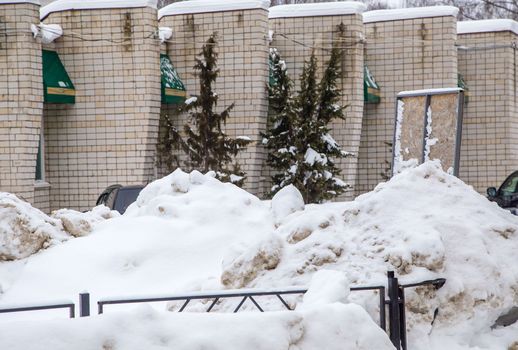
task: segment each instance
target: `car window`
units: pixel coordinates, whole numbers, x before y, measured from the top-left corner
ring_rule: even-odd
[[[509,195],[517,192],[518,176],[518,172],[517,174],[506,180],[502,186],[500,190],[503,195]]]
[[[137,198],[142,188],[121,188],[118,192],[115,201],[113,209],[119,211],[119,213],[123,214],[129,205],[133,203]]]

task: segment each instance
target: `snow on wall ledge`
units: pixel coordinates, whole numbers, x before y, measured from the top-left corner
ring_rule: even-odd
[[[158,11],[158,18],[160,19],[164,16],[168,16],[186,14],[201,13],[225,11],[229,11],[253,9],[268,9],[270,5],[270,0],[227,0],[223,1],[219,0],[197,0],[195,1],[182,1],[168,5]]]
[[[281,5],[270,8],[269,13],[269,18],[306,17],[337,15],[357,14],[362,13],[366,10],[365,4],[353,1],[345,1],[343,2],[335,2],[317,3],[301,4]]]
[[[9,4],[26,3],[30,3],[38,5],[40,5],[40,1],[38,0],[0,0],[0,4]]]
[[[457,33],[461,34],[480,33],[489,32],[510,31],[518,35],[518,22],[510,19],[490,19],[488,20],[465,21],[457,23]]]
[[[459,10],[457,7],[449,6],[433,6],[429,7],[409,8],[402,9],[380,10],[371,11],[363,13],[363,22],[365,23],[400,20],[419,18],[423,18],[447,16],[457,16]]]
[[[58,12],[70,10],[102,9],[119,8],[131,8],[148,7],[157,8],[157,0],[133,0],[129,1],[125,0],[90,0],[86,1],[78,0],[57,0],[45,6],[40,9],[40,19],[43,20],[50,14],[54,12]]]

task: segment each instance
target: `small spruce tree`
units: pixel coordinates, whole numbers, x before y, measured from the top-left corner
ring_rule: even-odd
[[[217,44],[216,33],[213,33],[206,42],[199,57],[197,56],[194,68],[199,79],[200,90],[198,95],[187,100],[181,111],[188,113],[191,123],[184,125],[185,140],[177,133],[174,138],[188,156],[186,164],[190,169],[195,169],[203,172],[214,171],[218,179],[241,186],[245,178],[245,174],[240,170],[239,166],[234,160],[235,156],[252,141],[246,137],[230,138],[222,129],[234,106],[233,103],[218,113],[215,109],[218,101],[218,95],[214,92],[212,87],[219,73],[217,66],[217,53],[215,49]]]
[[[270,195],[273,196],[278,190],[292,182],[292,175],[289,171],[291,165],[295,163],[296,148],[294,143],[295,123],[295,119],[294,102],[292,96],[293,83],[287,73],[285,62],[275,48],[270,48],[271,76],[271,81],[268,89],[269,95],[269,104],[268,127],[266,131],[261,133],[263,144],[268,150],[266,163],[275,171],[272,177],[273,186]]]
[[[286,74],[285,70],[280,72],[274,71],[274,75],[277,79],[278,84],[270,89],[271,112],[269,128],[267,132],[263,134],[263,140],[269,151],[268,162],[276,172],[273,178],[272,194],[288,184],[292,184],[299,189],[307,203],[319,203],[333,198],[344,192],[350,186],[339,179],[340,170],[335,163],[336,160],[351,156],[348,152],[343,151],[336,141],[331,137],[329,124],[335,119],[344,119],[344,106],[340,105],[341,92],[338,88],[338,81],[341,75],[342,50],[334,45],[321,80],[317,83],[317,61],[314,51],[304,66],[300,81],[300,88],[296,98],[290,99],[291,82],[283,87],[280,83],[284,77],[278,73]]]

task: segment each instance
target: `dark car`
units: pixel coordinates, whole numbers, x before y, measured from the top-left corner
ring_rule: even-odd
[[[145,186],[141,185],[123,186],[119,184],[115,184],[117,185],[112,185],[106,188],[97,199],[96,205],[104,204],[112,210],[116,210],[123,215],[129,205],[136,201],[138,196],[141,191]]]
[[[497,203],[500,207],[510,209],[515,215],[518,207],[518,170],[509,175],[499,188],[498,190],[494,187],[489,187],[487,190],[487,196],[489,200]]]

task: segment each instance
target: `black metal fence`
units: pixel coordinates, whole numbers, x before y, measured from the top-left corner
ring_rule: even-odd
[[[387,320],[386,309],[388,307],[388,335],[397,350],[407,350],[405,295],[405,289],[429,285],[437,289],[443,286],[446,280],[441,278],[433,280],[428,280],[410,284],[400,285],[392,270],[387,275],[387,287],[381,286],[351,287],[350,291],[378,291],[379,297],[379,326],[387,332],[386,325]],[[283,298],[287,295],[302,295],[306,293],[307,289],[286,289],[282,290],[260,290],[226,291],[215,293],[200,293],[185,295],[176,295],[156,297],[113,299],[102,299],[97,302],[98,314],[102,314],[105,310],[105,305],[144,303],[176,301],[184,301],[178,312],[183,312],[192,300],[211,300],[210,306],[204,311],[211,312],[220,299],[241,298],[233,313],[238,312],[246,301],[250,300],[257,310],[265,312],[258,299],[264,296],[275,296],[287,310],[292,310],[288,302]],[[52,309],[69,308],[69,318],[74,318],[75,303],[56,304],[48,305],[8,308],[0,309],[0,313],[47,310]],[[79,296],[79,311],[81,317],[90,316],[90,295],[82,292]]]

